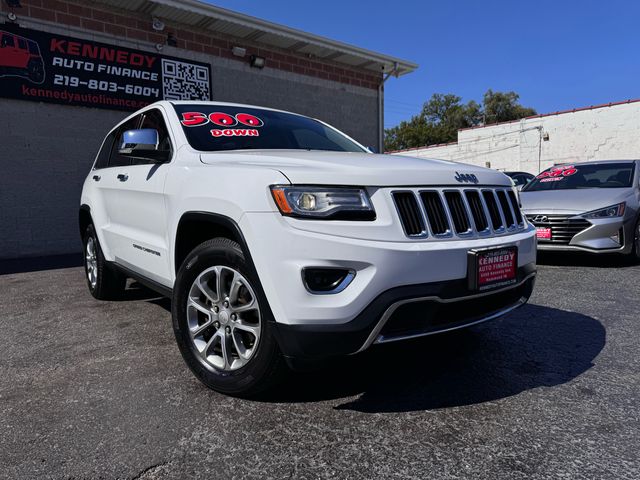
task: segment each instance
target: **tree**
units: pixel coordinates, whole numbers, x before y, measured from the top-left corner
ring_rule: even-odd
[[[493,92],[490,88],[484,95],[483,99],[484,111],[484,123],[489,124],[514,120],[534,115],[537,113],[533,108],[524,107],[518,103],[519,95],[514,92]]]
[[[401,122],[398,126],[385,130],[385,150],[396,150],[450,142],[457,140],[457,131],[462,128],[466,128],[484,123],[493,123],[535,115],[535,110],[524,107],[517,103],[519,96],[514,92],[495,92],[488,90],[483,97],[483,106],[474,101],[470,101],[465,104],[461,103],[462,98],[452,94],[435,94],[424,104],[420,113],[409,120]]]

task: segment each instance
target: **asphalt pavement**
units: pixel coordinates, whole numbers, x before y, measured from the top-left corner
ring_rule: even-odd
[[[99,302],[88,294],[81,267],[0,275],[0,478],[112,478],[301,479],[326,478],[621,479],[640,479],[640,268],[614,258],[598,259],[582,256],[543,256],[534,295],[528,305],[504,318],[468,330],[375,349],[327,366],[318,372],[293,375],[268,397],[250,401],[226,397],[207,389],[193,377],[180,357],[171,328],[169,302],[133,285],[123,302]]]

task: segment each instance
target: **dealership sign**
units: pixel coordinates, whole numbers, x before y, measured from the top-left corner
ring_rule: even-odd
[[[136,110],[157,100],[211,100],[211,70],[209,65],[127,48],[22,28],[10,24],[0,25],[0,97],[68,104],[113,109]]]

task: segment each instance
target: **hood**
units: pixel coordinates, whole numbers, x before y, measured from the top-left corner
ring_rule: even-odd
[[[394,155],[346,152],[309,151],[293,150],[254,150],[252,151],[236,151],[201,153],[201,161],[206,164],[229,164],[264,167],[279,170],[294,184],[311,184],[383,186],[453,185],[458,186],[474,186],[474,183],[456,181],[456,173],[476,175],[479,185],[501,185],[510,186],[511,182],[505,175],[495,170],[450,161]]]
[[[550,213],[569,214],[573,213],[578,214],[607,207],[622,202],[628,196],[630,189],[622,188],[591,188],[587,189],[557,190],[527,192],[525,191],[520,193],[522,209],[525,213]]]

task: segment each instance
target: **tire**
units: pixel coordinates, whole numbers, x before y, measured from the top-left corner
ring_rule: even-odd
[[[42,63],[35,60],[33,60],[28,63],[27,68],[29,79],[33,82],[37,84],[42,83],[44,79],[44,67]]]
[[[631,251],[628,255],[629,261],[636,263],[640,262],[640,216],[635,225],[633,233],[634,237],[633,244]]]
[[[202,243],[189,254],[179,270],[173,290],[172,315],[174,332],[181,354],[194,375],[209,388],[228,395],[243,397],[254,396],[269,389],[279,381],[286,368],[272,331],[273,318],[265,296],[253,268],[248,262],[239,244],[227,238],[216,238]]]
[[[93,297],[100,300],[113,300],[121,298],[126,286],[126,276],[117,270],[105,260],[103,253],[101,248],[93,225],[89,225],[85,231],[83,239],[85,276],[89,290]]]

